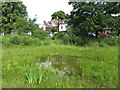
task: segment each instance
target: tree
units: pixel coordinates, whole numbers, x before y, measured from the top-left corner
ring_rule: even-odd
[[[110,15],[113,14],[119,13],[118,7],[119,9],[120,3],[118,2],[111,2],[113,3],[105,2],[97,2],[93,3],[93,2],[88,3],[82,2],[69,2],[70,5],[73,5],[73,10],[71,11],[71,15],[68,17],[70,18],[69,25],[72,25],[73,26],[75,30],[74,29],[73,33],[78,36],[83,35],[83,36],[87,34],[89,32],[95,32],[93,33],[98,32],[96,31],[105,27],[111,27],[115,30],[117,30],[118,24],[118,22],[117,17],[114,17]]]
[[[16,21],[13,25],[14,29],[16,30],[17,34],[23,34],[23,32],[27,32],[31,31],[32,33],[37,29],[40,27],[36,24],[35,23],[36,19],[33,19],[33,20],[29,18],[30,19],[26,19],[21,17],[17,17]]]
[[[2,31],[9,34],[12,32],[10,31],[15,29],[15,24],[19,21],[17,21],[19,16],[19,18],[21,18],[25,19],[29,16],[27,16],[26,6],[21,3],[23,2],[3,2],[2,5]]]
[[[52,19],[62,20],[66,18],[66,16],[64,12],[65,11],[60,11],[62,10],[55,12],[51,15]]]

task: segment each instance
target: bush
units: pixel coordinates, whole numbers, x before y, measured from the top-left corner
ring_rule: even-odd
[[[73,44],[77,46],[82,46],[87,45],[88,41],[88,38],[79,37],[74,35],[65,35],[63,38],[64,45],[65,44]]]
[[[82,37],[78,36],[80,37],[73,35],[65,35],[64,34],[63,39],[64,44],[73,44],[77,46],[91,46],[96,47],[101,46],[99,47],[104,47],[108,45],[109,46],[114,46],[118,45],[118,39],[116,38],[99,38],[91,37],[85,36],[87,37],[83,36],[85,37],[80,36]]]
[[[99,47],[106,47],[107,45],[104,41],[100,41],[102,42],[99,42]]]
[[[18,45],[20,44],[20,39],[19,35],[12,35],[14,36],[10,37],[10,43]]]
[[[11,35],[4,35],[6,36],[2,36],[2,45],[9,46],[11,46],[10,39]]]
[[[43,31],[39,29],[38,29],[34,31],[33,36],[39,38],[40,40],[44,40],[48,35],[46,31]]]
[[[20,35],[12,35],[14,36],[10,36],[9,43],[17,45],[26,45],[24,46],[31,45],[41,45],[41,41],[37,38],[31,37],[32,36]],[[5,38],[6,38],[6,37],[5,36]]]
[[[70,44],[71,42],[71,37],[67,35],[66,34],[63,38],[64,45],[65,44]]]
[[[118,38],[106,38],[103,40],[107,45],[114,46],[118,45]]]
[[[62,38],[66,35],[65,32],[60,32],[54,36],[56,36],[56,39],[64,39]]]

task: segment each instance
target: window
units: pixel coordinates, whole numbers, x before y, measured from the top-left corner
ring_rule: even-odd
[[[61,26],[61,29],[63,29],[63,26]]]
[[[67,29],[67,26],[64,27]]]

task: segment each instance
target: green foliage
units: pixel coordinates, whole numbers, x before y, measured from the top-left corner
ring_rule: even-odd
[[[29,68],[31,69],[27,70],[26,77],[28,84],[40,84],[43,76],[41,73],[43,72],[39,72],[38,69]]]
[[[19,35],[23,34],[25,32],[30,32],[30,30],[33,34],[34,30],[38,29],[38,28],[37,24],[34,23],[35,21],[31,19],[27,19],[29,20],[19,17],[18,16],[16,23],[14,23],[14,27],[16,31]]]
[[[117,46],[118,44],[118,38],[114,37],[115,38],[107,38],[103,40],[107,45],[113,46]]]
[[[33,36],[39,38],[40,40],[44,40],[48,35],[47,32],[40,29],[38,29],[34,31]]]
[[[51,15],[52,19],[63,20],[67,17],[66,16],[64,12],[65,11],[58,11],[56,12],[55,12]]]
[[[18,17],[25,18],[27,17],[26,5],[25,7],[22,2],[3,2],[2,5],[2,31],[9,34],[11,31],[11,30],[15,30],[15,26],[14,28],[15,25],[14,25],[17,21],[17,19]]]
[[[38,38],[34,38],[30,36],[22,35],[7,35],[3,37],[2,40],[2,44],[6,46],[9,46],[13,44],[14,45],[21,45],[25,46],[32,45],[38,45],[38,46],[42,44],[40,40]]]
[[[28,17],[26,9],[26,8],[25,4],[24,6],[22,2],[3,2],[2,5],[2,32],[4,32],[6,34],[10,34],[12,30],[13,31],[14,31],[18,33],[19,34],[23,34],[21,33],[30,31],[32,32],[37,29],[38,29],[38,25],[34,23],[36,20],[36,18],[33,19],[33,20],[29,18]]]
[[[20,39],[19,35],[15,35],[11,37],[10,40],[11,43],[18,45],[20,44]]]
[[[113,46],[117,46],[118,44],[118,38],[115,37],[111,38],[113,37],[107,38],[98,38],[100,39],[96,38],[90,37],[89,36],[83,37],[72,35],[67,34],[69,35],[64,35],[62,41],[63,39],[64,44],[72,44],[78,46],[89,46],[100,47]]]
[[[5,47],[3,44],[2,51],[2,63],[3,61],[2,68],[2,87],[5,88],[9,87],[10,88],[117,88],[118,86],[118,48],[116,47],[89,47],[79,47],[68,45],[60,45],[52,46],[54,45],[44,46],[39,46],[41,47],[35,46],[21,46]],[[74,75],[65,75],[61,76],[56,72],[57,70],[50,67],[40,67],[40,64],[36,65],[36,63],[40,63],[41,62],[40,57],[44,57],[42,58],[45,62],[47,59],[54,58],[52,57],[57,55],[70,57],[73,56],[73,57],[77,57],[79,59],[71,59],[65,62],[69,62],[67,64],[71,62],[75,62],[76,64],[82,68],[82,76]],[[74,72],[71,67],[71,70],[74,74]]]
[[[30,84],[41,84],[42,81],[43,83],[43,81],[51,78],[50,75],[55,75],[56,73],[56,71],[54,69],[50,68],[40,67],[39,69],[35,68],[31,68],[27,70],[26,77],[27,82]]]
[[[58,32],[57,34],[52,37],[58,39],[63,39],[63,38],[66,34],[63,32]]]
[[[51,27],[47,27],[52,31],[50,32],[54,32],[52,33],[56,32],[56,27],[49,26]]]
[[[72,25],[73,25],[75,31],[73,31],[73,34],[81,36],[81,35],[86,36],[87,33],[89,32],[93,32],[93,33],[97,32],[97,30],[101,29],[101,30],[105,27],[110,27],[115,31],[117,32],[119,29],[118,21],[119,17],[115,17],[111,16],[111,14],[118,13],[120,12],[117,10],[116,10],[119,6],[120,5],[119,2],[105,2],[107,3],[103,2],[97,2],[93,3],[93,2],[88,3],[82,2],[69,2],[69,4],[73,6],[73,10],[71,11],[71,15],[69,17],[70,21],[69,19],[69,24]],[[115,9],[115,12],[111,10],[114,9]],[[97,33],[96,34],[97,36]]]
[[[81,40],[81,38],[77,37],[74,35],[65,35],[63,38],[63,42],[66,44],[71,44],[78,45]]]

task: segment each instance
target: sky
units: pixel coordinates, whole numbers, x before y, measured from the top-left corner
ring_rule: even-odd
[[[43,24],[43,21],[50,21],[51,19],[51,15],[55,12],[61,10],[65,12],[66,14],[70,14],[70,11],[72,11],[72,6],[68,4],[69,0],[20,0],[24,2],[23,3],[27,8],[28,15],[31,19],[35,18],[35,15],[38,15],[36,16],[37,18],[37,22],[35,23],[39,24]]]

